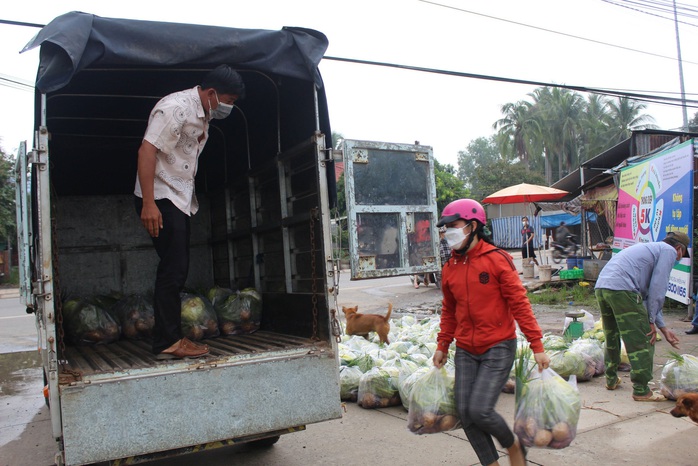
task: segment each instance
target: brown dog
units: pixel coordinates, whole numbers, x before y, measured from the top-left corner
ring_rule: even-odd
[[[698,393],[685,393],[677,398],[676,405],[670,412],[674,417],[683,417],[687,416],[694,422],[698,423]]]
[[[343,306],[342,310],[346,318],[346,333],[349,335],[358,335],[368,339],[368,332],[375,331],[378,335],[381,343],[389,344],[388,338],[388,334],[390,330],[390,325],[389,320],[393,305],[389,303],[388,311],[385,317],[380,315],[372,314],[364,314],[358,313],[358,306],[350,307]]]

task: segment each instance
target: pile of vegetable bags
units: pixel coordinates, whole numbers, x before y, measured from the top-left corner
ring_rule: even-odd
[[[340,369],[340,396],[343,401],[356,401],[362,407],[367,409],[401,405],[408,411],[409,429],[418,434],[440,432],[458,427],[453,394],[454,376],[453,355],[454,345],[450,351],[449,363],[441,370],[435,370],[431,359],[436,348],[436,338],[439,328],[439,317],[419,319],[409,315],[391,321],[390,344],[380,345],[377,335],[372,333],[370,340],[357,336],[344,335],[339,345]]]
[[[400,382],[420,368],[431,366],[431,358],[436,348],[436,335],[438,331],[439,319],[434,317],[419,320],[412,316],[403,316],[401,319],[392,319],[389,339],[393,343],[381,345],[376,334],[371,332],[369,340],[359,336],[344,335],[339,345],[341,397],[346,401],[358,401],[362,376],[364,380],[361,401],[369,392],[377,402],[369,397],[365,407],[375,407],[384,403],[383,398],[392,399],[391,404],[400,404]],[[385,370],[369,372],[374,368]],[[394,394],[399,395],[396,403]]]
[[[679,354],[675,352],[671,352],[669,358],[663,367],[660,379],[660,392],[668,399],[675,400],[683,394],[691,392],[698,392],[698,358],[689,354]]]

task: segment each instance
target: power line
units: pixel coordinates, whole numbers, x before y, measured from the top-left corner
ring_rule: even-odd
[[[562,36],[602,45],[642,54],[675,61],[677,60],[676,58],[620,45],[583,37],[554,30],[515,21],[460,8],[427,0],[417,0],[421,2],[466,13],[516,25]],[[685,61],[683,62],[698,65],[698,62]]]
[[[0,24],[28,27],[38,28],[42,28],[46,25],[41,24],[24,22],[0,19]]]
[[[674,22],[674,18],[667,17],[637,8],[626,5],[610,0],[602,0],[603,2],[623,8],[625,8],[634,11]],[[694,27],[698,27],[698,25],[684,21],[676,21],[679,23]],[[677,10],[677,14],[681,16],[685,16],[693,18],[698,18],[698,15],[690,15],[683,13],[678,13],[678,7]],[[673,14],[673,10],[671,11],[662,9],[663,12]],[[625,0],[619,0],[632,4],[637,3]]]
[[[640,92],[635,92],[623,91],[606,88],[596,88],[584,86],[548,83],[540,81],[535,81],[512,78],[446,70],[383,62],[328,56],[324,56],[323,59],[327,60],[357,64],[377,66],[451,76],[517,84],[521,84],[535,86],[556,87],[581,92],[597,94],[615,97],[626,97],[634,100],[682,107],[684,101],[680,98],[649,94]],[[698,108],[698,100],[686,100],[686,106],[693,108]]]
[[[16,78],[0,74],[0,86],[3,86],[21,90],[32,91],[34,90],[34,86],[23,80],[19,78]]]

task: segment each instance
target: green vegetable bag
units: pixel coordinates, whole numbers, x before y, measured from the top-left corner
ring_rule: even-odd
[[[399,374],[399,370],[395,367],[385,367],[387,368],[374,367],[362,375],[359,382],[358,395],[358,403],[361,407],[369,409],[400,405],[400,398],[397,386]]]
[[[193,294],[181,293],[181,322],[182,334],[189,339],[194,341],[218,336],[220,334],[216,315],[212,305],[207,298]]]
[[[534,378],[517,384],[517,390],[521,387],[521,394],[517,393],[515,422],[514,431],[525,446],[546,447],[556,449],[561,449],[569,446],[575,436],[581,408],[581,398],[577,389],[575,376],[570,376],[570,382],[566,381],[551,369],[546,369],[541,373],[535,370],[532,374]]]
[[[262,296],[253,288],[247,288],[238,292],[221,288],[215,295],[213,303],[220,327],[222,335],[245,334],[256,332],[260,327],[262,311]],[[213,289],[209,294],[213,294]]]
[[[438,369],[434,367],[416,380],[409,393],[408,429],[415,434],[432,434],[451,430],[461,427],[456,407],[454,392],[455,379],[454,373],[442,368]]]
[[[669,359],[663,368],[660,380],[660,391],[668,399],[675,400],[683,394],[690,392],[698,392],[698,357],[688,354],[679,355],[678,353],[672,352]]]
[[[79,345],[107,344],[118,340],[120,335],[120,329],[118,324],[112,316],[98,304],[90,300],[83,298],[76,298],[65,301],[62,305],[63,321],[64,330],[67,339],[74,344]]]

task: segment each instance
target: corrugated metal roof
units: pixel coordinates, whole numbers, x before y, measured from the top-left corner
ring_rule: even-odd
[[[688,139],[694,137],[698,137],[698,133],[647,129],[632,132],[631,137],[590,159],[582,163],[581,167],[554,183],[551,187],[568,191],[570,194],[561,200],[568,201],[575,198],[581,194],[583,188],[590,188],[612,182],[613,174],[603,172],[617,166],[627,159],[632,157],[644,155],[658,148],[675,138]]]

